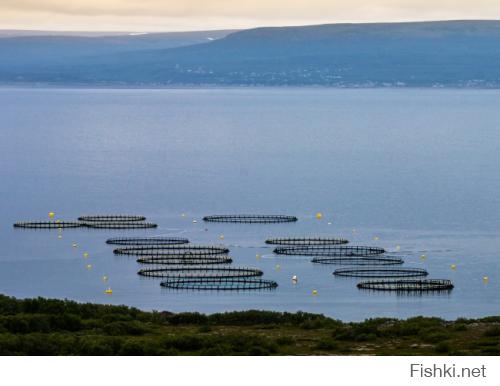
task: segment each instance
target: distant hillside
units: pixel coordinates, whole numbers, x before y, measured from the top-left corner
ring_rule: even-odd
[[[9,64],[0,64],[0,82],[35,82],[63,84],[188,85],[245,85],[290,86],[313,85],[347,87],[415,86],[422,87],[500,87],[500,21],[445,21],[440,22],[361,24],[336,24],[313,26],[251,29],[232,33],[217,40],[174,48],[143,46],[139,49],[92,52],[92,42],[82,42],[78,61],[67,57],[64,45],[57,49],[56,60],[45,62],[38,59],[36,50],[45,49],[47,43],[41,43],[31,50],[24,51],[22,59],[14,53],[16,45],[27,47],[11,40]],[[0,55],[6,51],[0,40]],[[164,40],[158,35],[157,46]]]
[[[50,72],[59,65],[74,65],[87,58],[126,52],[132,53],[144,50],[163,49],[209,42],[226,36],[235,30],[183,32],[161,33],[89,32],[20,31],[16,30],[0,30],[0,76],[4,74],[16,74],[21,76],[25,73],[42,72],[46,71]]]

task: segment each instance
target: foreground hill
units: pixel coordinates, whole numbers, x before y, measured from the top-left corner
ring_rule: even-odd
[[[35,62],[36,55],[27,55],[25,61],[16,65],[0,65],[0,82],[33,82],[81,84],[180,85],[315,85],[345,87],[400,86],[437,87],[500,87],[500,21],[444,21],[438,22],[364,24],[336,24],[313,26],[251,29],[232,33],[220,39],[204,43],[166,49],[160,48],[82,55],[77,61],[63,59],[57,64]],[[58,55],[64,58],[65,51],[61,50]]]
[[[261,311],[232,312],[208,315],[193,313],[146,312],[123,306],[80,304],[71,301],[53,300],[43,298],[19,300],[0,295],[0,355],[270,355],[308,355],[313,354],[374,355],[500,355],[500,316],[474,320],[464,319],[448,322],[438,318],[417,317],[404,320],[384,318],[372,319],[359,323],[345,323],[319,315],[304,313],[285,313]]]

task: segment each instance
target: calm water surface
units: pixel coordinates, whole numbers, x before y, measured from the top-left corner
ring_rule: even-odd
[[[0,293],[21,297],[41,296],[136,306],[142,309],[212,312],[243,309],[296,310],[323,313],[346,321],[378,316],[433,315],[447,318],[500,315],[500,177],[499,168],[500,128],[500,91],[428,90],[233,89],[185,90],[108,90],[6,89],[0,89]],[[188,237],[195,244],[228,244],[236,266],[259,267],[280,286],[274,291],[226,293],[179,292],[162,289],[158,280],[138,277],[136,259],[113,255],[112,248],[103,242],[109,237],[124,235],[171,235]],[[413,296],[358,291],[357,279],[333,278],[334,266],[315,266],[306,258],[275,257],[263,242],[268,236],[343,236],[354,244],[382,246],[393,252],[399,245],[407,266],[427,268],[431,278],[451,278],[457,287],[449,294]],[[55,211],[59,219],[73,219],[84,213],[142,213],[160,226],[149,231],[64,230],[59,240],[56,231],[13,230],[12,223],[21,220],[46,219],[48,211]],[[199,219],[209,213],[289,213],[299,216],[298,223],[270,225],[205,224]],[[107,275],[114,294],[105,296],[102,275]],[[313,215],[320,210],[325,216],[320,222]],[[298,275],[299,284],[292,284],[291,275]]]

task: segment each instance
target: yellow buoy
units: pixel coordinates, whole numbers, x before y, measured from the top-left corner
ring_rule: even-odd
[[[49,212],[48,215],[49,218],[52,219],[55,217],[55,213],[53,212]]]
[[[104,282],[107,282],[108,280],[108,278],[105,274],[102,278],[103,283]]]
[[[400,251],[401,249],[400,245],[397,245],[396,247],[396,251]]]
[[[260,259],[261,257],[261,255],[260,254],[256,254],[256,259]]]
[[[181,217],[186,217],[186,215],[187,214],[183,213],[182,212]]]
[[[323,214],[321,212],[317,212],[315,216],[317,220],[318,219],[319,220],[323,218]]]
[[[112,289],[108,287],[104,292],[106,294],[112,294],[113,293]]]
[[[488,276],[484,276],[483,279],[483,281],[485,284],[489,282],[489,280]]]
[[[453,271],[454,270],[456,269],[456,264],[451,264],[450,267]]]
[[[223,240],[224,239],[224,235],[222,233],[219,237],[219,239]]]
[[[313,291],[312,289],[312,295],[316,296],[317,294],[318,296],[318,292],[315,288]]]
[[[420,257],[421,260],[424,260],[428,257],[424,254],[422,254]]]
[[[62,239],[62,235],[60,234],[58,234],[58,239]]]
[[[84,252],[83,255],[84,258],[88,258],[89,257],[89,253],[88,252]]]
[[[72,245],[73,248],[77,248],[78,247],[77,243],[73,242]]]
[[[281,269],[279,268],[281,268],[279,264],[278,263],[275,267],[275,268],[277,271]]]
[[[87,264],[86,267],[87,270],[91,270],[92,269],[92,265],[91,264]]]
[[[379,237],[377,236],[373,236],[373,240],[375,241],[379,240]]]

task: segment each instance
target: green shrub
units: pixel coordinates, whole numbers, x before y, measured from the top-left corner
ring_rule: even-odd
[[[320,339],[316,345],[315,348],[321,350],[329,351],[333,350],[338,349],[339,346],[337,342],[330,338],[322,338],[324,339]]]

